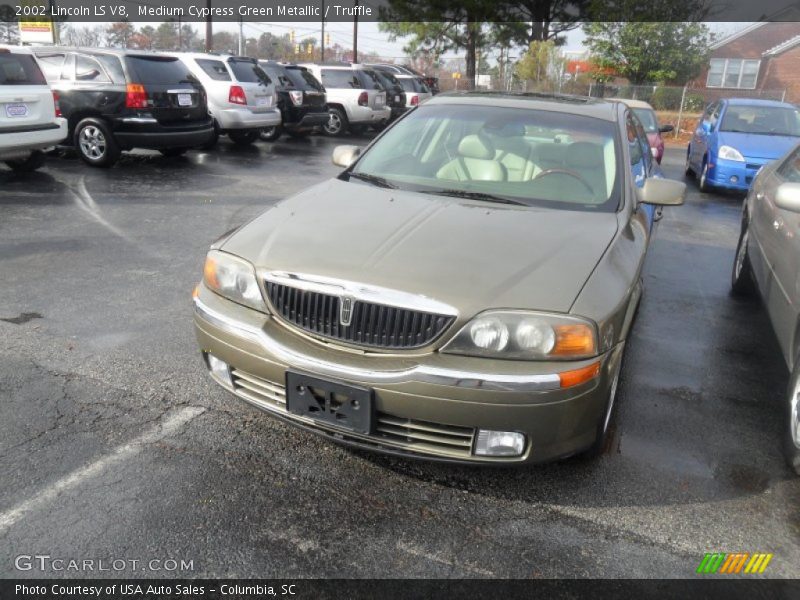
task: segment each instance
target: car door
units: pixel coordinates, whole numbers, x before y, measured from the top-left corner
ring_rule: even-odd
[[[719,113],[721,102],[716,102],[709,105],[706,110],[693,135],[691,146],[691,155],[690,160],[692,168],[699,174],[702,167],[702,162],[708,148],[709,136],[713,130],[713,126]]]
[[[760,198],[756,198],[759,213],[757,238],[760,243],[768,270],[766,287],[761,288],[765,303],[783,353],[789,363],[791,362],[792,345],[798,319],[798,305],[800,301],[800,214],[779,208],[774,203],[777,188],[784,183],[800,183],[800,147],[797,147],[773,172],[763,191]]]

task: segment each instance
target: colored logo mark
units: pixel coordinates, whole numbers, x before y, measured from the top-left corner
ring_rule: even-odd
[[[774,555],[771,553],[745,553],[706,553],[696,571],[699,574],[752,574],[763,573]]]

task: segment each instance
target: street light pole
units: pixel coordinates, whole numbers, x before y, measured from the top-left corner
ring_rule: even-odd
[[[354,20],[353,35],[353,63],[358,64],[358,14],[359,0],[355,0],[354,6],[355,8]]]
[[[320,40],[321,48],[321,63],[324,63],[325,59],[325,41],[324,43],[325,37],[325,0],[322,0],[322,8],[321,13],[322,17],[321,28],[321,42]]]
[[[212,19],[211,16],[211,0],[207,0],[207,5],[208,11],[206,20],[205,47],[205,51],[210,53],[213,49]]]

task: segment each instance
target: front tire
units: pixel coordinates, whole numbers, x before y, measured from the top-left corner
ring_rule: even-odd
[[[693,176],[694,172],[691,166],[690,158],[691,156],[691,148],[687,148],[686,158],[685,163],[684,172],[687,177]]]
[[[800,357],[796,357],[795,364],[790,380],[788,391],[788,427],[786,427],[786,435],[784,445],[784,453],[788,464],[795,474],[800,475]]]
[[[742,222],[742,226],[731,275],[731,293],[736,296],[749,296],[753,294],[755,288],[753,278],[748,248],[749,233],[746,219]]]
[[[74,136],[74,143],[82,160],[92,166],[106,168],[113,166],[119,158],[121,152],[110,130],[104,121],[94,118],[88,118],[79,122],[75,129]]]
[[[34,151],[26,159],[12,159],[5,161],[7,166],[16,172],[23,173],[33,172],[43,166],[45,162],[45,156],[43,152],[39,151]]]
[[[237,131],[232,131],[227,134],[234,144],[241,146],[251,145],[260,137],[260,130],[241,130]]]
[[[709,169],[707,160],[704,160],[699,180],[698,188],[701,193],[708,193],[712,191],[711,185],[708,181],[708,171]]]
[[[585,452],[584,456],[589,459],[593,459],[597,458],[604,453],[610,440],[611,424],[614,418],[614,410],[618,393],[624,353],[624,348],[623,353],[619,358],[617,366],[615,367],[608,393],[605,411],[603,417],[598,426],[597,438],[590,448]]]
[[[329,108],[329,120],[323,127],[324,134],[334,137],[340,137],[347,131],[348,127],[347,117],[342,110],[336,107]]]

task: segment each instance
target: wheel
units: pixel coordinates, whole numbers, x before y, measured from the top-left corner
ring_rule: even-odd
[[[329,120],[323,127],[323,131],[328,135],[334,137],[338,137],[344,134],[348,127],[347,117],[341,109],[336,107],[331,107],[329,110]]]
[[[609,440],[609,436],[610,426],[613,421],[615,402],[618,391],[623,359],[624,354],[620,356],[614,371],[609,389],[605,412],[601,421],[598,425],[598,430],[596,440],[592,445],[585,453],[586,458],[592,459],[598,457],[604,453]]]
[[[711,192],[711,187],[708,181],[708,161],[704,160],[700,177],[698,187],[700,192],[705,193]]]
[[[786,432],[784,451],[788,465],[792,468],[796,475],[800,475],[800,356],[795,361],[795,365],[793,370],[788,389],[788,425]]]
[[[235,131],[230,131],[227,136],[237,145],[249,145],[254,143],[260,136],[260,130],[239,130]]]
[[[736,296],[748,296],[752,295],[755,289],[748,249],[749,234],[747,220],[744,219],[742,225],[731,276],[731,293]]]
[[[182,156],[189,150],[186,148],[166,148],[158,150],[164,157],[177,157]]]
[[[34,151],[26,159],[11,159],[4,162],[14,171],[23,173],[32,172],[44,165],[45,161],[45,156],[43,152],[39,151]]]
[[[690,159],[691,149],[687,148],[686,158],[684,171],[686,176],[692,176],[694,173],[690,163]]]
[[[211,150],[215,148],[218,142],[219,136],[219,132],[215,125],[214,132],[209,140],[199,148],[202,150]]]
[[[75,129],[74,136],[74,143],[82,160],[88,164],[97,167],[109,167],[116,163],[119,158],[121,152],[106,123],[100,119],[88,118],[79,122]]]
[[[274,142],[278,140],[281,136],[283,132],[281,126],[274,126],[265,128],[260,131],[260,136],[261,140],[269,142]]]

